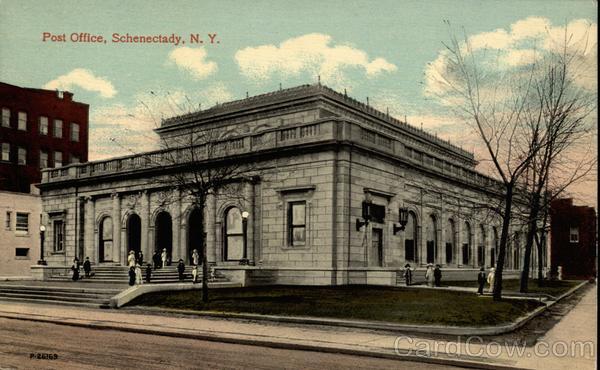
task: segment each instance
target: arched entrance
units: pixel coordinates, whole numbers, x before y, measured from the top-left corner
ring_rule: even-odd
[[[202,260],[202,256],[204,243],[203,240],[203,236],[201,232],[202,214],[200,208],[195,208],[189,213],[188,224],[188,233],[187,246],[186,253],[187,263],[192,263],[192,252],[195,248],[197,250],[200,257],[200,261]]]
[[[157,215],[155,223],[155,242],[156,240],[155,248],[161,253],[163,249],[167,249],[167,260],[170,261],[172,260],[172,220],[170,215],[167,211],[162,211]]]
[[[131,214],[127,221],[127,245],[129,251],[133,250],[136,254],[137,257],[141,249],[141,221],[140,217],[136,214]]]
[[[105,217],[100,221],[98,233],[99,251],[99,262],[112,262],[113,237],[113,232],[112,217]]]

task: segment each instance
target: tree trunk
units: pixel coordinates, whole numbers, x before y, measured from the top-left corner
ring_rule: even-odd
[[[204,223],[204,213],[205,209],[206,197],[203,195],[198,198],[198,205],[200,209],[200,220],[199,224],[200,230],[200,234],[202,238],[202,302],[207,304],[209,300],[208,285],[208,269],[207,250],[205,230]]]
[[[539,212],[540,204],[539,194],[532,194],[533,198],[531,202],[530,208],[530,212],[528,218],[528,228],[525,248],[523,269],[522,270],[520,284],[520,292],[524,293],[528,293],[528,282],[529,276],[531,255],[535,237],[535,233],[537,232],[537,220]]]
[[[509,229],[511,217],[513,196],[513,184],[511,183],[506,184],[505,204],[499,249],[494,280],[493,297],[494,301],[499,301],[502,297],[502,276],[508,239]]]

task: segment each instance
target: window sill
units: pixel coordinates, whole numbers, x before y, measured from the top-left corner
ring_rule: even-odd
[[[19,231],[15,231],[15,236],[18,237],[31,237],[31,234],[29,232]]]
[[[15,260],[29,260],[32,259],[28,256],[15,256]]]
[[[66,253],[63,251],[55,251],[51,252],[51,255],[63,255]]]

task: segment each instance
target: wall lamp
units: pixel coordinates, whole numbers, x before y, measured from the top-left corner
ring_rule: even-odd
[[[360,228],[369,224],[369,222],[371,219],[371,211],[372,201],[370,197],[366,197],[365,201],[362,204],[362,217],[364,221],[363,221],[359,218],[356,219],[356,231],[360,231]]]
[[[406,208],[399,208],[399,219],[400,227],[395,224],[393,226],[393,232],[394,236],[398,231],[403,231],[408,222],[408,209]]]

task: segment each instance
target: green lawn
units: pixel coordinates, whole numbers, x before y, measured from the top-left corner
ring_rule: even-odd
[[[557,296],[561,295],[582,282],[577,280],[548,281],[544,281],[544,286],[538,286],[537,280],[530,280],[528,286],[528,293],[542,293]],[[503,292],[519,292],[520,288],[520,281],[517,279],[510,279],[508,280],[503,280]],[[475,288],[478,286],[476,281],[457,281],[455,282],[449,281],[447,282],[443,282],[443,285],[448,286],[452,286],[471,287]],[[488,287],[486,283],[486,292]]]
[[[205,305],[201,302],[201,291],[166,292],[152,293],[139,297],[128,305],[158,306],[168,308],[244,313],[341,318],[383,321],[387,322],[411,324],[440,324],[458,326],[483,326],[507,323],[538,307],[541,303],[531,300],[506,300],[494,303],[490,297],[480,297],[472,293],[437,290],[366,286],[313,287],[303,286],[271,286],[269,287],[257,287],[214,289],[210,291],[210,302]]]

